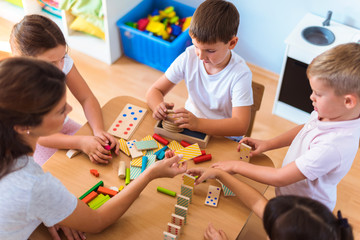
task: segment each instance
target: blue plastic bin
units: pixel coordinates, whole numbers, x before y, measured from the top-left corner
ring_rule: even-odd
[[[191,39],[188,33],[188,29],[182,33],[172,42],[168,42],[164,40],[148,34],[126,25],[125,22],[137,22],[140,18],[145,18],[155,9],[162,10],[169,6],[173,6],[177,15],[180,19],[187,17],[192,16],[195,10],[196,9],[173,0],[144,0],[123,17],[116,22],[120,30],[121,38],[123,49],[125,55],[136,60],[137,61],[164,72],[171,64],[186,48],[192,44]]]

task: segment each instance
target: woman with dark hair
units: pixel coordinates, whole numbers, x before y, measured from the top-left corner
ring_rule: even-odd
[[[58,238],[54,225],[65,226],[63,230],[69,239],[86,239],[82,232],[100,232],[121,217],[136,199],[149,182],[156,178],[163,177],[173,177],[186,171],[186,164],[180,167],[178,163],[182,156],[176,156],[170,151],[165,154],[167,158],[154,164],[144,172],[122,191],[113,197],[97,210],[93,210],[67,190],[61,183],[49,173],[44,173],[42,169],[34,160],[33,155],[38,139],[61,131],[62,126],[70,107],[66,102],[65,74],[53,65],[44,61],[27,58],[10,58],[0,62],[0,190],[1,194],[0,215],[0,239],[27,239],[42,221],[49,228],[54,238]]]
[[[200,168],[194,168],[187,171],[189,174],[200,177],[196,180],[195,184],[199,184],[207,179],[218,179],[225,185],[249,208],[259,217],[263,220],[264,227],[269,239],[274,240],[344,240],[353,240],[352,229],[346,218],[342,218],[340,210],[337,218],[326,206],[319,202],[310,198],[287,195],[275,197],[269,201],[255,189],[237,179],[225,171],[215,168],[210,168],[206,169]],[[204,234],[205,239],[222,240],[227,239],[226,234],[221,230],[216,230],[211,223],[210,223]]]

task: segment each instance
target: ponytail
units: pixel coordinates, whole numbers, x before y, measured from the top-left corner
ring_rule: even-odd
[[[339,229],[340,235],[340,239],[343,240],[352,240],[354,239],[353,235],[352,228],[349,224],[347,218],[343,218],[340,210],[338,210],[337,215],[337,224]]]

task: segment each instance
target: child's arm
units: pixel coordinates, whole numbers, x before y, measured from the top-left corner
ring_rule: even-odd
[[[226,162],[220,162],[216,163],[211,166],[213,168],[218,168],[223,170],[231,174],[236,173],[240,174],[246,177],[261,183],[266,184],[277,187],[286,186],[302,180],[306,178],[296,166],[295,161],[281,168],[276,168],[261,166],[256,165],[242,161],[228,161]]]
[[[44,137],[40,137],[38,140],[38,144],[47,147],[51,148],[66,149],[78,149],[88,155],[91,162],[98,163],[107,164],[112,158],[109,151],[104,148],[108,144],[100,138],[96,136],[73,135],[68,135],[60,133],[57,133],[52,135]]]
[[[254,156],[270,150],[271,150],[284,147],[289,146],[293,140],[303,127],[305,125],[299,125],[280,135],[274,138],[267,140],[260,140],[247,137],[242,139],[239,143],[237,149],[239,152],[241,143],[244,143],[252,147],[252,152],[251,150],[250,156]]]
[[[179,119],[174,123],[179,124],[179,127],[201,132],[211,135],[226,136],[241,136],[246,134],[248,128],[250,123],[251,111],[251,106],[245,106],[243,107],[236,107],[232,108],[232,117],[223,119],[211,119],[197,118],[195,115],[183,108],[174,110],[176,114],[174,117]]]
[[[166,111],[167,109],[171,109],[175,106],[174,105],[173,103],[168,103],[164,102],[164,98],[167,93],[176,85],[170,81],[166,78],[165,74],[163,74],[148,90],[146,94],[146,98],[148,106],[150,107],[153,112],[153,117],[158,120],[162,120],[166,118],[167,114]]]
[[[66,77],[66,83],[69,89],[82,106],[86,117],[93,131],[94,136],[101,138],[105,142],[115,149],[115,153],[118,155],[119,153],[118,142],[111,134],[107,133],[104,129],[103,118],[99,102],[98,101],[74,65]]]
[[[267,199],[263,196],[256,190],[250,186],[237,179],[233,176],[222,170],[213,168],[203,169],[205,168],[194,168],[189,170],[186,172],[194,176],[199,176],[195,183],[196,185],[199,184],[207,179],[218,179],[225,185],[233,192],[234,192],[238,199],[240,200],[259,217],[262,218],[265,207],[267,203]]]
[[[76,208],[72,214],[62,221],[61,220],[60,224],[85,232],[98,233],[115,222],[119,218],[122,216],[137,198],[141,192],[147,185],[151,181],[154,179],[164,177],[173,177],[186,171],[186,163],[179,167],[178,162],[182,157],[174,156],[169,150],[166,154],[167,159],[157,162],[149,168],[144,171],[140,176],[133,181],[119,193],[113,197],[97,210],[93,210],[80,200],[79,200]],[[171,156],[171,159],[167,158]]]

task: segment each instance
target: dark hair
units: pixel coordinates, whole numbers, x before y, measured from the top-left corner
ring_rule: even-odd
[[[56,23],[51,20],[50,19],[40,15],[32,14],[34,15],[26,15],[19,23],[15,24],[11,31],[10,38],[10,43],[12,52],[18,52],[22,56],[30,56],[35,57],[40,54],[50,49],[52,49],[60,45],[66,46],[66,42],[63,34],[61,30]]]
[[[344,224],[342,219],[336,218],[330,210],[323,204],[315,200],[309,198],[294,196],[279,196],[269,201],[265,208],[263,219],[264,227],[268,235],[271,240],[305,240],[353,240],[352,228],[348,223]]]
[[[225,44],[229,42],[237,33],[240,20],[239,14],[236,8],[232,3],[222,0],[206,0],[197,8],[192,18],[190,26],[189,31],[190,36],[194,38],[201,43],[215,43],[218,41],[224,42]]]
[[[40,125],[44,115],[51,111],[59,102],[64,95],[66,90],[65,83],[65,74],[52,64],[39,60],[28,58],[17,57],[15,58],[10,58],[0,61],[0,179],[10,172],[17,158],[21,156],[32,152],[33,150],[21,137],[14,129],[14,126],[19,126],[32,127]]]

